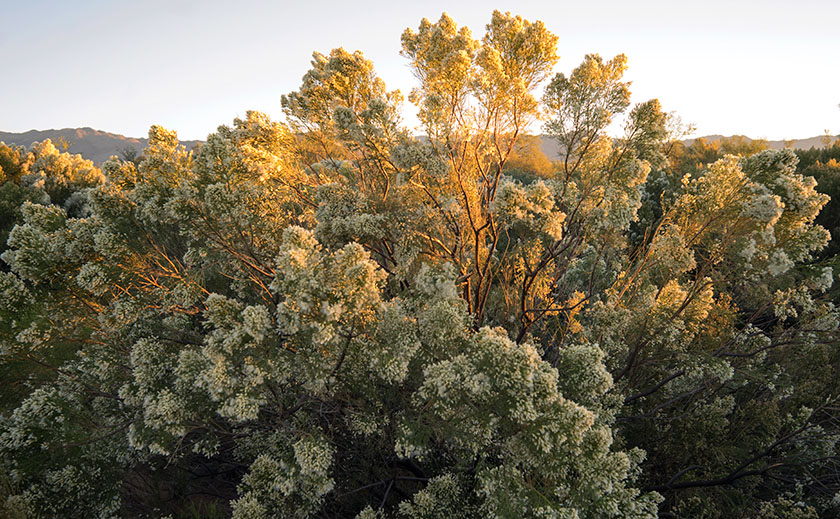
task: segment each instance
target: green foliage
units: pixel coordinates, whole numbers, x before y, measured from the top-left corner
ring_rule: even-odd
[[[832,160],[840,161],[840,140],[836,140],[828,146],[818,148],[812,147],[807,150],[801,149],[795,150],[796,154],[799,159],[799,168],[806,169],[818,162],[822,164],[826,164]]]
[[[22,147],[9,146],[0,142],[0,254],[4,250],[12,227],[21,222],[21,208],[25,202],[63,206],[67,212],[75,216],[86,211],[86,189],[96,186],[104,182],[102,172],[89,161],[82,159],[80,155],[73,155],[59,152],[50,140],[39,143],[34,143],[28,152]]]
[[[818,223],[832,183],[833,162],[801,174],[792,150],[755,152],[762,145],[738,140],[677,151],[678,120],[654,99],[631,107],[624,55],[608,61],[591,54],[569,75],[548,76],[557,60],[556,39],[542,24],[495,11],[480,41],[446,15],[402,34],[403,53],[420,82],[409,98],[418,105],[428,138],[413,140],[399,122],[400,93],[388,91],[361,52],[316,53],[299,90],[283,97],[284,124],[253,111],[216,131],[194,154],[180,146],[175,133],[154,125],[141,163],[109,161],[101,171],[42,142],[29,152],[0,145],[0,209],[14,216],[0,279],[0,369],[15,374],[15,398],[2,393],[0,464],[5,514],[29,517],[313,517],[406,518],[549,517],[556,518],[751,517],[809,518],[837,516],[837,331],[840,314],[830,299],[835,273],[814,259],[831,237]],[[525,132],[545,111],[545,128],[561,144],[562,160],[550,165]],[[623,121],[624,135],[610,138],[606,128]],[[549,82],[541,102],[536,89]]]
[[[836,257],[840,250],[840,163],[833,158],[824,163],[818,161],[804,168],[800,167],[802,175],[811,176],[817,181],[817,190],[831,198],[817,218],[816,222],[827,229],[831,234],[832,239],[828,246],[822,251],[822,257],[827,258]]]
[[[746,157],[767,149],[768,145],[766,140],[760,139],[751,140],[745,136],[736,136],[718,139],[710,141],[703,137],[693,140],[690,145],[679,144],[675,150],[672,168],[681,174],[694,174],[701,171],[708,165],[722,158],[728,154]]]

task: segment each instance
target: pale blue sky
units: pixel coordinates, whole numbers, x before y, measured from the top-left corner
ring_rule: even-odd
[[[840,0],[666,1],[530,1],[464,2],[424,0],[408,4],[398,1],[350,1],[152,0],[148,1],[96,0],[76,1],[0,0],[3,16],[0,38],[3,72],[0,82],[0,131],[88,126],[131,136],[145,136],[150,125],[159,124],[177,131],[182,139],[202,139],[217,127],[254,108],[280,119],[280,96],[298,88],[313,51],[327,52],[336,46],[364,52],[391,89],[398,88],[406,95],[415,82],[399,52],[400,35],[406,27],[416,28],[423,16],[436,21],[444,10],[480,38],[493,9],[514,12],[530,20],[541,19],[559,38],[559,71],[569,73],[587,53],[598,53],[607,58],[622,52],[628,56],[634,103],[657,97],[666,109],[697,125],[697,134],[742,134],[773,139],[811,137],[829,131],[840,134]],[[407,105],[407,122],[414,122],[412,106]]]

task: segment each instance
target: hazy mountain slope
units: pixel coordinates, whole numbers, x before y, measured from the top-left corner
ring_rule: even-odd
[[[34,142],[50,139],[60,148],[60,139],[63,137],[69,145],[68,152],[79,154],[99,165],[113,155],[119,156],[124,149],[131,148],[140,153],[147,145],[147,138],[135,138],[92,129],[86,126],[85,128],[68,128],[56,130],[32,130],[22,133],[0,132],[0,142],[12,143],[28,147]],[[560,148],[557,141],[545,135],[541,135],[541,150],[552,160],[559,158]],[[793,148],[806,149],[823,146],[824,135],[809,138],[793,140]],[[785,147],[785,141],[767,141],[770,149],[781,149]],[[701,137],[709,141],[719,140],[725,137],[721,135],[709,135]],[[181,141],[189,149],[193,149],[199,141]],[[696,139],[685,139],[685,144],[690,144]]]
[[[817,136],[803,139],[792,139],[792,148],[797,149],[810,149],[812,146],[818,148],[823,146],[824,135]],[[767,141],[770,149],[783,149],[786,145],[786,141],[782,140],[776,140],[774,141]],[[709,141],[720,140],[726,138],[732,138],[737,136],[725,136],[716,134],[699,137]],[[684,139],[685,144],[690,144],[697,139]],[[748,140],[752,140],[750,137],[744,137]]]
[[[32,130],[22,133],[0,132],[0,142],[21,145],[28,147],[33,143],[49,139],[61,150],[61,138],[65,139],[70,153],[79,154],[98,165],[115,155],[119,156],[123,150],[130,148],[140,154],[147,145],[147,138],[134,138],[84,127],[86,128],[73,128],[42,130]],[[189,149],[194,148],[199,141],[181,141]]]
[[[554,160],[558,159],[561,151],[558,143],[553,139],[546,135],[541,135],[541,149],[550,159]],[[824,135],[802,139],[792,139],[792,147],[795,149],[809,149],[813,147],[819,148],[824,146]],[[767,141],[769,149],[782,149],[786,147],[787,142],[783,140],[777,140],[773,141]],[[717,141],[725,138],[729,139],[737,136],[725,136],[716,134],[699,137],[709,141]],[[693,143],[696,139],[692,138],[682,140],[687,145]],[[754,140],[748,137],[744,137],[749,141]]]

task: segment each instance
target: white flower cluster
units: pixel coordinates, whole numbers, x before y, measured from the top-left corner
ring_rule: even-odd
[[[20,308],[31,301],[31,294],[22,280],[16,274],[9,272],[0,272],[0,311],[10,312]]]
[[[214,328],[206,339],[202,354],[206,364],[198,379],[200,385],[218,405],[218,413],[235,421],[254,420],[257,416],[261,405],[265,403],[264,384],[267,377],[275,376],[282,380],[283,371],[279,365],[270,371],[270,361],[263,354],[274,335],[272,323],[266,308],[258,306],[243,307],[240,303],[213,293],[206,301],[207,311],[206,316]]]
[[[765,187],[765,192],[761,194],[757,194],[749,198],[742,211],[743,216],[747,218],[753,219],[760,223],[764,224],[768,228],[772,228],[783,214],[785,207],[779,196],[769,193]]]
[[[285,231],[283,245],[276,259],[277,274],[270,288],[280,296],[276,314],[278,332],[292,336],[291,341],[298,354],[293,368],[300,371],[298,380],[317,391],[323,391],[333,370],[342,354],[351,345],[353,338],[373,323],[383,308],[380,292],[380,285],[385,276],[359,244],[351,243],[329,254],[323,252],[321,247],[310,232],[298,227],[291,227]]]
[[[554,195],[549,187],[542,181],[523,186],[514,181],[505,178],[500,184],[496,196],[491,205],[491,210],[497,214],[500,220],[510,227],[519,227],[543,234],[555,241],[562,239],[563,224],[567,215],[555,207]]]
[[[319,205],[316,213],[316,217],[319,223],[316,229],[316,235],[321,243],[342,245],[352,241],[366,242],[379,240],[385,236],[387,220],[386,215],[375,211],[371,205],[358,191],[339,184],[328,184],[318,188],[318,197]]]
[[[475,511],[470,509],[471,507],[464,502],[464,493],[456,477],[451,474],[444,474],[431,479],[424,488],[413,495],[410,501],[403,501],[399,506],[399,514],[406,519],[419,519],[428,518],[443,519],[447,518],[456,519],[471,517]]]
[[[251,465],[249,473],[244,476],[240,488],[241,498],[233,502],[233,517],[237,519],[261,519],[273,516],[272,510],[284,510],[287,517],[305,518],[318,509],[325,495],[333,489],[335,481],[328,475],[333,462],[334,450],[327,441],[321,438],[304,437],[293,444],[290,452],[279,458],[264,454],[257,457]]]
[[[592,423],[593,417],[589,411],[563,398],[557,388],[557,372],[546,364],[532,346],[514,344],[503,331],[483,328],[467,342],[465,354],[427,366],[423,384],[415,395],[415,401],[429,408],[442,428],[441,435],[458,448],[475,453],[488,449],[498,435],[506,438],[506,448],[520,457],[520,463],[537,466],[544,456],[565,443],[577,443]],[[477,410],[492,409],[490,414]]]

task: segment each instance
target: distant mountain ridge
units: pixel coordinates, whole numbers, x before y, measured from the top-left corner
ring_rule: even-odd
[[[789,145],[795,149],[809,149],[812,147],[819,148],[824,146],[825,135],[823,135],[802,139],[780,140],[765,140],[769,149],[783,149]],[[554,140],[545,135],[541,135],[541,149],[550,159],[555,160],[559,158],[561,150],[560,145]],[[692,138],[683,139],[682,142],[689,146],[695,141],[701,138],[709,142],[718,141],[725,139],[741,138],[745,139],[749,142],[756,140],[742,135],[737,135],[727,136],[716,134]],[[832,139],[837,138],[832,135]]]
[[[148,138],[134,138],[85,127],[43,130],[32,130],[22,133],[0,132],[0,142],[30,147],[32,143],[49,139],[59,147],[62,137],[68,145],[68,152],[81,155],[99,166],[113,155],[120,156],[123,151],[129,148],[140,154],[148,144]],[[766,141],[770,149],[783,149],[790,141],[793,148],[804,149],[823,146],[823,135],[803,139]],[[559,158],[559,143],[542,134],[541,139],[541,149],[552,160]],[[712,141],[741,136],[708,135],[699,138]],[[194,149],[201,140],[181,141],[188,149]],[[682,141],[687,145],[693,143],[696,137]]]
[[[768,147],[771,149],[782,149],[786,147],[788,143],[791,143],[791,147],[795,149],[809,149],[812,147],[819,148],[824,145],[825,134],[817,136],[803,139],[779,140],[767,140]],[[749,141],[756,140],[742,135],[725,136],[716,134],[714,135],[709,135],[696,138],[684,139],[683,142],[688,145],[692,144],[696,139],[702,138],[707,141],[713,141],[743,137]],[[836,138],[834,135],[832,139]]]
[[[60,144],[63,138],[68,145],[67,152],[75,154],[79,154],[86,159],[93,161],[98,166],[114,155],[119,156],[126,149],[133,149],[139,156],[148,144],[148,138],[135,138],[93,129],[89,127],[83,128],[72,128],[41,130],[32,130],[21,133],[4,132],[0,131],[0,142],[25,146],[29,148],[32,143],[49,139],[61,150]],[[193,140],[180,142],[189,149],[194,149],[200,141]]]

